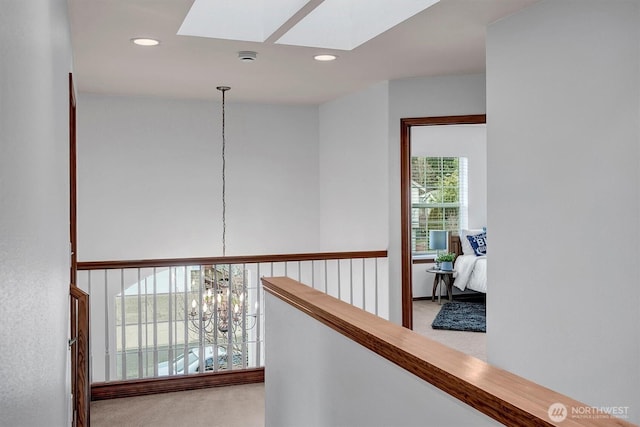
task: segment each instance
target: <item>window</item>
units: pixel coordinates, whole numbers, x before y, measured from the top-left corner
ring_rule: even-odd
[[[435,254],[436,250],[429,250],[429,230],[442,230],[455,231],[467,227],[467,180],[467,159],[460,157],[411,157],[411,223],[412,251],[413,255],[428,255]]]

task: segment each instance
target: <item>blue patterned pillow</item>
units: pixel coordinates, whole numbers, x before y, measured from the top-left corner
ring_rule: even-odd
[[[468,235],[466,236],[470,244],[473,249],[476,256],[481,256],[486,255],[486,231],[476,235]]]

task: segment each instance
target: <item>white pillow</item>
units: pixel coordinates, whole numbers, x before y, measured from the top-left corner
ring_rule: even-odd
[[[481,229],[465,229],[460,231],[460,238],[462,249],[463,255],[476,255],[476,254],[467,238],[467,235],[476,235],[481,233],[485,230]]]

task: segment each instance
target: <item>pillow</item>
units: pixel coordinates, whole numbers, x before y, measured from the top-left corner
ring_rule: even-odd
[[[476,235],[481,233],[485,230],[481,229],[464,229],[460,231],[460,241],[462,248],[463,255],[476,255],[476,254],[467,237],[469,235]]]
[[[476,235],[467,235],[466,237],[476,256],[481,256],[486,255],[486,231]]]

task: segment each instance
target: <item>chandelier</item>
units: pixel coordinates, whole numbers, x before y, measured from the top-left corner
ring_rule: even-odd
[[[236,331],[245,331],[254,327],[257,320],[256,315],[247,315],[247,296],[244,270],[234,274],[229,264],[202,266],[200,270],[192,272],[191,285],[192,290],[198,289],[200,303],[194,298],[191,303],[191,308],[188,314],[189,320],[189,330],[203,337],[209,343],[235,339]],[[222,92],[222,172],[221,176],[222,190],[222,257],[226,256],[226,122],[225,93],[231,88],[227,86],[218,86],[216,89]]]
[[[226,333],[244,325],[244,329],[251,329],[255,324],[255,317],[251,325],[246,324],[246,287],[241,277],[234,277],[230,280],[228,271],[218,266],[205,266],[203,274],[204,284],[200,306],[196,299],[192,300],[189,318],[194,332],[203,331],[206,339],[212,341],[217,332]],[[198,287],[197,278],[192,279],[192,288]]]

